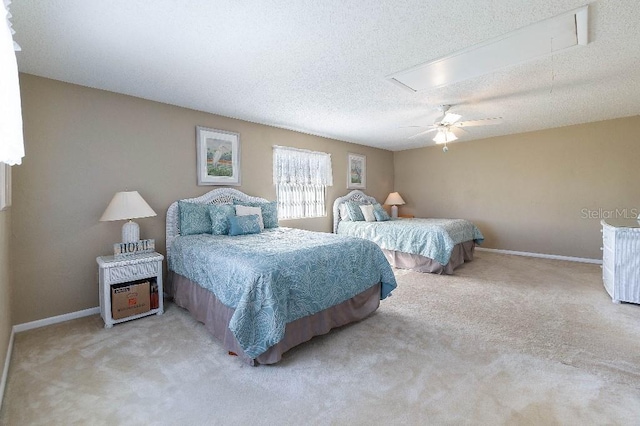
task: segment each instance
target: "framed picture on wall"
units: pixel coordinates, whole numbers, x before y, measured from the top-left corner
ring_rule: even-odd
[[[366,189],[366,156],[364,155],[349,153],[348,156],[347,185],[347,189]]]
[[[239,133],[213,129],[197,126],[197,185],[222,185],[237,186],[241,185],[240,174],[240,137]]]

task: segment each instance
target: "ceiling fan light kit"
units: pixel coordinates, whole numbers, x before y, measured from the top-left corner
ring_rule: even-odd
[[[448,130],[439,130],[435,137],[434,136],[433,141],[437,144],[446,144],[447,142],[451,142],[457,140],[458,138],[454,133],[447,129]]]
[[[408,138],[415,138],[434,131],[438,131],[436,135],[432,140],[438,144],[445,144],[448,142],[456,141],[458,138],[451,129],[456,127],[459,131],[464,132],[461,128],[464,127],[478,126],[498,124],[502,122],[502,117],[465,121],[460,122],[461,115],[449,112],[451,105],[439,105],[438,110],[443,114],[443,118],[431,125],[427,126],[428,129]],[[443,151],[447,152],[444,148]]]

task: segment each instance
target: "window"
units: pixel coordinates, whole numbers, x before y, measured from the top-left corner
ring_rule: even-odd
[[[325,200],[325,185],[298,184],[282,183],[276,185],[278,206],[278,219],[285,219],[319,217],[326,215]]]
[[[10,165],[20,164],[24,154],[24,150],[18,70],[15,51],[21,48],[13,41],[12,36],[13,31],[9,20],[8,1],[0,1],[0,161]]]
[[[286,147],[274,146],[273,159],[273,180],[276,187],[279,219],[287,219],[317,217],[326,216],[326,186],[333,186],[331,161],[330,154]]]

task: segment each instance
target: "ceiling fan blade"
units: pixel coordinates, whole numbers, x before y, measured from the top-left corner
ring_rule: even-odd
[[[457,136],[460,137],[468,133],[467,131],[462,129],[462,128],[454,126],[452,126],[448,129],[452,132]]]
[[[455,123],[454,126],[459,127],[481,126],[490,125],[501,124],[503,121],[502,117],[498,117],[494,118],[490,118],[477,120],[472,120]]]
[[[409,137],[408,139],[413,139],[426,134],[438,130],[435,128],[431,128],[431,129],[424,131]]]
[[[441,124],[445,126],[448,126],[453,124],[458,121],[461,117],[461,115],[450,113],[446,113],[446,114],[442,120],[441,119]]]

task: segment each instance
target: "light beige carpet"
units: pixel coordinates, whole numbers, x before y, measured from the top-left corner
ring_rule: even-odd
[[[480,252],[472,263],[463,265],[454,276],[441,276],[396,270],[399,287],[374,315],[359,323],[336,330],[291,350],[281,364],[251,368],[225,352],[186,312],[169,303],[166,315],[149,317],[104,329],[100,317],[94,316],[17,334],[0,420],[3,425],[53,425],[83,424],[98,425],[328,424],[432,424],[535,425],[640,424],[640,305],[613,304],[602,286],[599,266]]]

